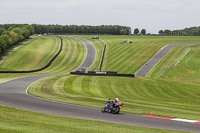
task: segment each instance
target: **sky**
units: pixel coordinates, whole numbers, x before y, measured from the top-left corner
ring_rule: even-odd
[[[0,0],[0,24],[11,24],[13,23],[18,24],[22,24],[26,23],[31,24],[35,23],[38,24],[50,24],[73,25],[71,24],[80,25],[119,25],[128,26],[132,28],[132,32],[136,28],[142,29],[146,29],[148,34],[149,33],[157,34],[159,30],[163,30],[167,29],[172,30],[183,29],[187,27],[200,26],[200,0]]]

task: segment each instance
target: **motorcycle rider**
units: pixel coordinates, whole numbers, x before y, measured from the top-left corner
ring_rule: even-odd
[[[107,112],[115,114],[119,113],[120,109],[121,109],[123,104],[120,102],[119,98],[115,98],[115,100],[110,100],[110,97],[109,100],[106,104],[106,105],[102,110],[103,114],[105,112]]]
[[[116,100],[109,100],[108,105],[109,106],[108,109],[112,109],[114,105],[115,104],[119,104],[120,102],[119,98],[114,99]]]
[[[119,104],[120,102],[120,101],[117,97],[114,101],[115,104]]]
[[[116,100],[110,100],[109,98],[109,102],[112,102],[118,104],[116,103],[120,103],[120,102],[119,98],[114,99]]]

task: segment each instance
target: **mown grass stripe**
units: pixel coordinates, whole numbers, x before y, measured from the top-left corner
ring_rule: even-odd
[[[199,106],[200,102],[198,99],[200,98],[199,91],[200,91],[199,86],[189,84],[173,82],[174,81],[153,80],[155,79],[137,78],[134,79],[130,78],[100,77],[76,76],[65,76],[61,76],[56,79],[46,79],[46,83],[53,82],[53,88],[63,89],[66,92],[62,94],[60,89],[58,93],[60,96],[55,96],[56,91],[51,90],[51,93],[48,93],[48,98],[51,98],[53,100],[57,100],[69,103],[75,103],[79,105],[84,105],[92,107],[100,108],[104,105],[106,100],[110,97],[112,99],[118,97],[126,105],[122,111],[132,113],[136,113],[138,114],[143,113],[147,113],[152,111],[159,115],[170,116],[181,118],[200,119],[200,112],[200,108]],[[46,92],[41,92],[36,95],[44,96],[41,94]],[[39,88],[42,89],[42,87],[47,88],[40,85]],[[40,82],[39,84],[45,84],[45,82],[43,83]],[[49,96],[54,96],[53,98]]]

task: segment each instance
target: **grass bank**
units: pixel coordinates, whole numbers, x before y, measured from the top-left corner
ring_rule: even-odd
[[[173,133],[184,133],[182,132],[168,130],[154,129],[150,128],[138,127],[122,125],[118,124],[102,122],[87,120],[71,118],[58,116],[50,115],[39,113],[30,112],[3,106],[0,106],[0,132],[3,133],[23,132],[36,133],[56,133],[60,132],[81,133],[98,133],[102,132],[107,133],[113,132],[124,133],[124,132],[129,133],[142,133],[146,132],[151,133],[161,133],[159,132],[166,133],[170,132]]]
[[[153,111],[155,115],[168,116],[178,118],[182,118],[200,120],[200,109],[199,105],[200,103],[199,99],[200,97],[199,93],[200,89],[200,86],[177,82],[173,81],[161,80],[156,80],[148,78],[128,78],[106,77],[80,76],[71,76],[63,75],[61,76],[49,77],[41,80],[33,84],[28,91],[30,94],[47,99],[68,103],[75,104],[97,108],[102,108],[105,104],[108,98],[114,98],[119,97],[124,104],[122,111],[127,113],[142,114],[149,114]]]
[[[87,51],[85,45],[80,41],[76,39],[68,37],[61,36],[63,39],[63,49],[59,56],[58,56],[50,66],[50,67],[38,73],[66,73],[74,70],[80,66],[84,61],[86,56]]]
[[[59,40],[58,38],[51,36],[52,37],[40,36],[42,37],[37,37],[37,39],[27,44],[22,47],[11,53],[8,57],[0,66],[0,70],[4,71],[5,70],[17,71],[24,70],[31,70],[40,68],[46,65],[49,60],[53,57],[58,50],[60,45]]]
[[[200,47],[194,47],[196,48],[192,48],[188,53],[180,62],[164,75],[160,78],[165,79],[172,80],[182,82],[186,82],[192,84],[200,84],[200,67],[199,69],[200,63]]]
[[[51,58],[56,54],[60,47],[60,42],[59,38],[55,38],[54,36],[41,36],[34,40],[35,41],[29,43],[13,52],[1,65],[0,63],[0,70],[4,71],[7,70],[12,70],[16,71],[23,70],[31,70],[35,69],[40,68],[46,65]],[[86,48],[83,43],[78,40],[72,38],[66,37],[62,37],[63,39],[63,49],[59,56],[58,56],[50,66],[50,67],[42,71],[34,73],[28,74],[0,74],[0,82],[6,81],[15,78],[31,75],[39,74],[60,73],[66,73],[71,71],[75,69],[81,65],[85,58],[86,54]]]
[[[188,48],[188,46],[178,46],[180,47],[176,47],[169,52],[157,65],[153,68],[147,76],[147,77],[156,78],[163,72],[177,61],[183,54]]]
[[[103,44],[100,45],[101,40],[102,41],[107,44],[107,46],[103,65],[102,70],[105,71],[116,71],[119,73],[134,73],[150,59],[155,54],[164,46],[169,44],[184,43],[197,43],[200,41],[200,37],[178,36],[135,36],[131,35],[127,36],[118,36],[100,35],[100,40],[96,40],[92,39],[91,40],[92,36],[79,36],[85,38],[91,41],[94,45],[101,46],[100,48],[103,48]],[[132,44],[128,44],[128,43],[124,44],[120,44],[120,42],[125,40],[134,42]],[[103,49],[99,50],[101,55],[102,50]]]

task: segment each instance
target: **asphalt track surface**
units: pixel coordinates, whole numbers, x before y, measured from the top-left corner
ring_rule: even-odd
[[[83,42],[87,49],[87,54],[85,59],[83,63],[80,67],[76,69],[76,71],[80,71],[82,68],[86,70],[87,70],[94,64],[96,57],[96,49],[93,45],[92,43],[87,40],[79,37],[75,37],[71,36],[74,38],[81,41],[82,42]]]
[[[110,114],[106,113],[101,113],[101,110],[92,108],[75,105],[61,103],[47,100],[35,97],[28,94],[27,93],[27,89],[31,84],[40,79],[46,77],[55,75],[57,74],[49,74],[47,75],[42,75],[30,76],[16,79],[5,82],[0,84],[0,104],[21,109],[35,112],[39,112],[48,114],[52,114],[56,115],[63,116],[93,120],[123,124],[128,125],[147,127],[165,129],[176,130],[181,131],[200,132],[200,124],[189,123],[185,122],[174,121],[162,119],[153,118],[142,116],[130,114],[121,113],[117,115]],[[92,45],[92,44],[88,42],[84,42],[84,44]],[[93,57],[96,55],[91,55],[91,56],[87,56],[87,58]],[[92,65],[87,65],[83,66],[88,68]],[[88,55],[90,54],[90,51],[88,51]],[[97,53],[93,51],[92,53]]]
[[[158,64],[164,56],[168,54],[173,48],[178,46],[187,45],[196,44],[194,43],[183,43],[181,44],[171,44],[164,47],[156,54],[146,63],[135,73],[135,76],[144,76],[144,77]]]

